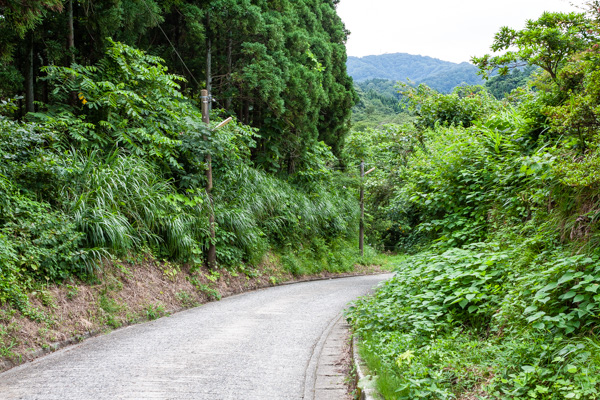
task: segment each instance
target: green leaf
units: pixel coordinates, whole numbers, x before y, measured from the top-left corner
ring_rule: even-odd
[[[526,365],[521,367],[524,372],[529,373],[533,373],[535,372],[535,368],[531,366]]]
[[[529,314],[533,312],[538,310],[538,307],[534,305],[528,307],[524,310],[524,314]]]
[[[588,285],[585,289],[585,291],[590,292],[597,293],[597,292],[600,287],[600,285],[598,284],[591,284],[593,285]]]
[[[574,297],[578,294],[577,293],[573,291],[570,291],[560,296],[559,299],[566,300]]]
[[[578,370],[579,369],[575,366],[571,364],[568,364],[566,368],[567,372],[572,373],[570,374],[575,374]]]
[[[542,311],[540,311],[535,314],[527,318],[528,323],[529,322],[532,322],[546,315],[546,313]]]
[[[561,277],[557,283],[559,285],[563,283],[567,282],[573,279],[573,274],[571,273],[566,273]]]

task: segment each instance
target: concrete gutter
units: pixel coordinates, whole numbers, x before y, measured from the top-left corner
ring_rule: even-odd
[[[358,399],[363,400],[383,400],[383,397],[378,392],[376,388],[376,376],[372,375],[365,363],[360,356],[358,350],[358,340],[356,336],[352,336],[352,353],[356,374],[357,383],[356,384]]]

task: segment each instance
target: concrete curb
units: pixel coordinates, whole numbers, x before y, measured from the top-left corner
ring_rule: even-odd
[[[383,398],[378,392],[376,388],[376,377],[370,374],[368,368],[360,356],[358,350],[358,341],[357,337],[353,335],[352,340],[352,352],[354,367],[355,365],[357,383],[356,384],[358,399],[363,400],[382,400]]]

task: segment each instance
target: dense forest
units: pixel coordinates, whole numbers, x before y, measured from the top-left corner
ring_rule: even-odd
[[[472,59],[484,76],[491,77],[485,86],[458,86],[450,93],[441,93],[425,85],[399,85],[414,122],[401,125],[390,124],[351,133],[344,149],[350,158],[364,158],[368,168],[377,167],[366,181],[371,242],[406,255],[395,275],[373,296],[356,301],[347,314],[362,342],[361,351],[377,381],[378,389],[386,399],[592,399],[600,398],[600,340],[598,333],[600,310],[599,192],[600,60],[600,3],[589,0],[584,13],[546,13],[520,30],[503,27],[491,43],[492,54]]]
[[[352,110],[352,129],[357,132],[370,128],[380,127],[387,124],[393,124],[400,125],[411,122],[414,118],[408,109],[409,103],[407,98],[400,89],[406,85],[419,86],[416,82],[403,80],[397,81],[379,78],[354,82],[359,100]],[[513,69],[504,74],[494,74],[484,81],[483,85],[487,91],[499,100],[505,97],[518,87],[525,86],[530,77],[538,68],[532,65]],[[441,73],[445,83],[444,88],[449,92],[460,86],[467,85],[463,80],[450,81],[447,73]],[[424,84],[429,88],[441,91],[430,79],[425,79],[430,83]],[[395,66],[396,70],[403,70],[409,67],[400,64]],[[407,61],[402,59],[398,62]]]
[[[341,173],[341,149],[349,129],[351,108],[358,99],[346,70],[346,29],[336,13],[337,1],[223,0],[206,2],[135,0],[96,2],[85,0],[33,0],[25,2],[0,1],[0,296],[1,309],[13,308],[4,322],[8,326],[15,311],[37,321],[49,320],[30,300],[43,295],[49,284],[75,285],[82,280],[93,283],[107,266],[117,263],[121,271],[151,258],[171,278],[185,265],[191,272],[189,279],[202,289],[193,272],[203,265],[251,274],[265,260],[277,259],[291,274],[352,270],[358,256],[354,243],[359,224],[355,178]],[[0,349],[7,345],[6,330],[0,329]],[[203,102],[210,102],[211,114],[202,115]],[[205,88],[213,96],[210,100],[200,95]],[[216,248],[216,260],[208,260]]]

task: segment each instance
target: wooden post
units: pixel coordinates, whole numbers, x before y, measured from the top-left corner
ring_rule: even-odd
[[[364,178],[365,174],[364,165],[364,161],[361,160],[360,169],[361,180],[360,181],[360,214],[359,237],[359,248],[361,257],[364,256]]]
[[[215,221],[213,203],[212,194],[211,194],[213,186],[212,169],[212,158],[210,153],[209,153],[206,160],[208,168],[206,173],[207,177],[207,182],[206,191],[208,196],[210,209],[209,212],[209,219],[210,241],[207,257],[207,264],[208,268],[216,268],[216,257],[215,236]],[[210,122],[209,113],[210,96],[208,90],[201,90],[202,108],[202,120],[208,126]],[[206,136],[203,139],[208,140]]]

